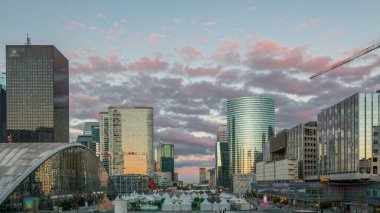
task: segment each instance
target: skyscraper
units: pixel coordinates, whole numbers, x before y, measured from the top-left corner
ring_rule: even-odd
[[[153,107],[135,106],[116,106],[114,107],[109,107],[108,112],[108,135],[111,161],[110,162],[110,171],[111,175],[143,175],[152,176],[154,171],[153,150]]]
[[[380,93],[357,93],[332,106],[322,110],[318,115],[318,128],[319,170],[321,175],[327,175],[331,179],[350,178],[352,179],[365,178],[373,173],[371,166],[374,153],[373,142],[372,137],[374,126],[379,125],[380,119]]]
[[[109,172],[111,155],[110,154],[111,149],[109,139],[109,119],[108,112],[100,112],[99,115],[99,135],[100,159],[102,162],[107,171]]]
[[[229,185],[229,153],[228,140],[228,136],[227,125],[221,125],[218,130],[217,135],[216,149],[215,156],[216,161],[215,164],[215,171],[216,185],[221,186],[228,187]]]
[[[100,155],[99,144],[100,139],[99,136],[99,122],[85,122],[83,133],[82,135],[78,135],[77,140],[77,142],[87,147],[94,152],[95,152],[97,157],[101,156]]]
[[[199,184],[208,184],[207,178],[206,177],[206,168],[199,168]]]
[[[6,122],[6,93],[5,86],[2,81],[1,83],[0,81],[0,143],[3,143],[7,141],[7,137]]]
[[[233,99],[227,101],[227,116],[228,130],[230,161],[229,168],[231,178],[233,174],[242,173],[250,173],[255,172],[256,163],[263,160],[263,148],[268,139],[274,135],[275,125],[275,102],[273,98],[261,97],[245,97]]]
[[[157,170],[160,172],[170,172],[171,174],[171,180],[174,181],[174,144],[166,144],[160,143],[162,144],[158,144],[155,148],[155,160],[157,164]]]
[[[54,45],[6,45],[6,52],[7,110],[7,125],[8,133],[11,137],[13,142],[69,142],[69,96],[68,60],[59,51]]]

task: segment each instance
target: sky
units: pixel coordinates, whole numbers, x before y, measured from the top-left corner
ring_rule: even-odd
[[[276,102],[276,131],[294,126],[299,123],[314,120],[321,109],[333,105],[357,92],[373,92],[380,89],[380,48],[352,63],[310,80],[309,76],[349,56],[362,49],[380,41],[380,15],[378,11],[380,1],[372,0],[363,2],[359,1],[255,1],[193,0],[189,1],[167,0],[112,1],[96,0],[76,1],[72,0],[62,1],[1,1],[0,6],[0,72],[5,72],[5,44],[26,44],[26,34],[30,35],[32,44],[53,44],[70,60],[70,141],[75,141],[77,135],[82,133],[84,122],[97,120],[99,112],[107,110],[108,106],[119,105],[146,105],[154,107],[154,139],[175,144],[175,166],[181,180],[188,182],[198,182],[198,167],[214,168],[215,135],[219,125],[226,123],[226,100],[244,96],[264,95],[274,98]]]

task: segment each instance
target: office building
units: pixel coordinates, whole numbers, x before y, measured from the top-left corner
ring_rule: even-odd
[[[111,175],[144,175],[152,177],[154,171],[153,148],[153,107],[133,106],[116,106],[108,108],[108,131],[110,163],[110,171]]]
[[[251,173],[255,172],[256,163],[257,163],[263,160],[263,148],[265,143],[274,135],[275,129],[275,101],[271,98],[258,96],[260,97],[245,97],[233,99],[227,101],[227,117],[229,146],[229,155],[230,153],[229,164],[230,176],[239,173]]]
[[[284,129],[277,133],[274,137],[270,138],[269,143],[269,160],[266,161],[278,161],[286,159],[287,151],[288,129]]]
[[[159,143],[155,148],[155,154],[156,170],[159,172],[170,172],[171,174],[171,181],[174,181],[175,177],[174,176],[174,144],[169,144]]]
[[[206,169],[204,168],[199,168],[199,184],[208,184],[208,182],[206,176]]]
[[[6,94],[5,85],[1,84],[0,85],[0,143],[4,143],[7,142],[6,116]]]
[[[228,140],[228,136],[227,125],[221,125],[218,130],[217,134],[217,138],[215,156],[216,161],[215,164],[215,171],[216,185],[218,186],[229,187],[230,183],[229,170],[229,153]]]
[[[287,159],[294,160],[298,161],[299,177],[300,179],[304,179],[308,176],[312,176],[317,175],[318,165],[317,135],[317,121],[311,121],[306,123],[301,123],[288,130],[287,147]]]
[[[80,143],[85,146],[87,147],[95,153],[97,157],[100,157],[100,152],[99,139],[100,141],[99,134],[99,122],[85,122],[83,133],[83,135],[78,135],[77,140],[76,142]]]
[[[118,193],[118,194],[137,193],[141,194],[144,193],[148,193],[148,189],[149,177],[145,175],[113,175],[115,176],[111,176],[112,181]]]
[[[318,115],[318,131],[319,169],[320,175],[333,180],[350,179],[369,179],[373,174],[373,169],[371,166],[375,153],[373,141],[373,127],[379,125],[379,109],[380,93],[357,93],[334,105],[322,110]]]
[[[157,171],[159,172],[154,172],[154,181],[160,189],[165,189],[165,188],[173,185],[172,174],[171,172],[161,172]]]
[[[109,119],[108,112],[100,112],[99,115],[99,156],[101,161],[108,172],[109,172],[111,155],[110,153],[111,149],[109,141]]]
[[[6,68],[7,100],[7,128],[12,142],[69,142],[69,70],[68,61],[54,45],[6,45]]]
[[[215,187],[215,168],[213,168],[208,170],[207,170],[206,174],[206,178],[208,182],[208,185],[211,187]]]
[[[379,137],[380,131],[380,126],[374,126],[373,129],[373,149],[372,166],[372,173],[375,175],[380,175],[379,168],[380,170],[380,151],[379,153],[380,147],[379,143],[380,135]]]

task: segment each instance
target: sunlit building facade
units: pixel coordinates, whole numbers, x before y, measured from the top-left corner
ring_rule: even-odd
[[[225,187],[229,187],[229,169],[229,153],[228,140],[228,136],[227,125],[221,125],[218,130],[217,134],[217,138],[215,156],[215,173],[216,185]]]
[[[69,68],[68,61],[62,53],[53,45],[6,45],[7,105],[7,125],[8,133],[11,137],[13,142],[69,142]]]
[[[2,174],[0,177],[0,212],[38,212],[40,211],[49,212],[53,210],[54,206],[63,208],[63,210],[69,210],[79,204],[72,205],[74,197],[84,197],[90,206],[100,202],[105,195],[116,197],[116,190],[108,174],[96,156],[87,148],[81,145],[73,143],[7,143],[5,144],[0,144],[0,162]],[[25,205],[27,200],[30,206]],[[34,211],[28,208],[32,207]]]
[[[241,173],[246,174],[255,172],[256,163],[263,160],[263,148],[265,143],[274,135],[275,129],[275,102],[273,98],[257,96],[259,97],[245,97],[233,99],[227,101],[227,119],[228,127],[229,149],[229,162],[230,177],[234,174]]]
[[[333,106],[322,110],[318,115],[318,132],[319,164],[320,174],[329,176],[331,179],[348,178],[349,175],[351,179],[362,178],[366,176],[371,176],[373,169],[371,166],[374,155],[373,132],[374,126],[379,125],[380,118],[379,117],[380,93],[357,93]]]
[[[151,177],[154,171],[153,146],[153,107],[135,106],[116,106],[114,107],[109,107],[108,114],[109,117],[108,122],[108,135],[110,147],[110,171],[111,175],[146,175]]]

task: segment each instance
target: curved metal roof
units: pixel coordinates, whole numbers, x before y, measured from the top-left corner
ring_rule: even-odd
[[[86,147],[79,144],[61,143],[2,143],[0,146],[0,204],[4,202],[7,197],[12,193],[25,178],[36,169],[45,161],[52,156],[60,151],[70,147],[83,147],[87,149]]]

